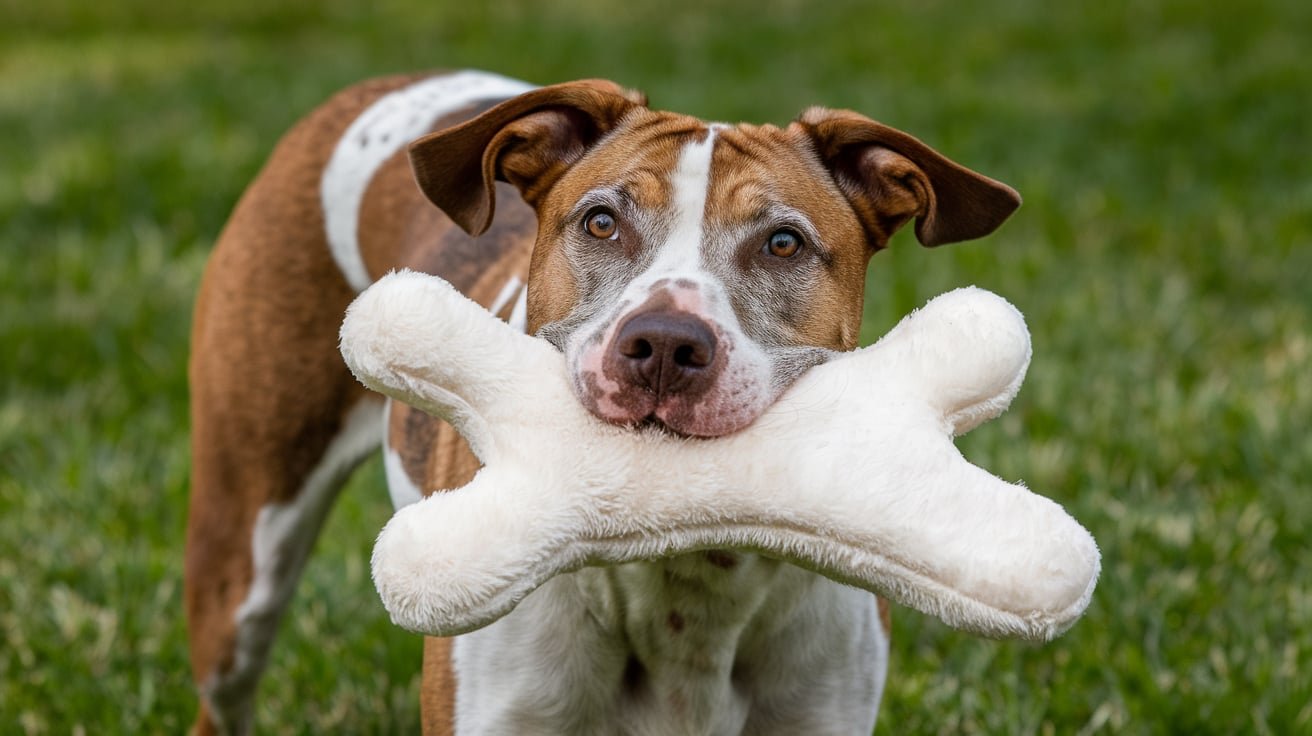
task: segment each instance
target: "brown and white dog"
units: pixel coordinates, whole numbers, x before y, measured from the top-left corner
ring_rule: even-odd
[[[641,96],[600,80],[538,88],[488,73],[460,73],[378,79],[347,89],[308,116],[284,138],[238,205],[208,264],[197,305],[190,367],[194,465],[186,560],[186,598],[193,670],[201,692],[198,732],[249,732],[255,691],[281,616],[336,493],[351,470],[382,443],[391,496],[398,506],[469,480],[477,465],[460,438],[438,420],[370,393],[354,381],[336,351],[338,328],[347,304],[376,277],[402,266],[439,275],[513,324],[548,339],[566,354],[579,401],[605,422],[655,425],[686,436],[715,437],[744,428],[824,352],[857,345],[867,261],[900,226],[915,218],[917,238],[927,246],[984,236],[1020,204],[1011,188],[962,168],[908,135],[851,112],[812,108],[787,127],[723,125],[647,108]],[[475,633],[425,642],[422,708],[425,733],[490,733],[870,733],[883,689],[888,648],[888,611],[873,596],[756,555],[715,551],[613,568],[589,568],[551,580],[505,618]]]

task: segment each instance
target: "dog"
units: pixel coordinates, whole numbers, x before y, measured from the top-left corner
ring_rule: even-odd
[[[868,260],[908,221],[926,247],[990,234],[1021,202],[1013,189],[954,163],[913,137],[853,112],[812,107],[786,127],[721,124],[648,108],[643,96],[607,81],[589,80],[539,87],[489,73],[466,71],[375,79],[341,91],[288,132],[235,208],[208,262],[196,304],[190,365],[193,466],[185,565],[185,596],[193,674],[201,694],[196,733],[249,733],[254,697],[277,627],[335,495],[355,465],[382,446],[390,496],[397,507],[470,480],[478,465],[461,438],[439,420],[371,393],[355,382],[336,351],[343,311],[358,292],[388,270],[408,268],[439,275],[513,325],[547,339],[565,354],[578,401],[603,422],[654,427],[698,441],[745,428],[826,351],[857,346]],[[715,550],[650,562],[582,570],[552,579],[501,621],[454,639],[425,639],[421,703],[424,733],[717,734],[869,733],[875,721],[886,673],[890,629],[887,606],[873,596],[757,554]]]

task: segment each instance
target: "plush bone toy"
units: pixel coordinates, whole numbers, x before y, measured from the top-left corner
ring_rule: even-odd
[[[875,346],[840,355],[812,369],[746,430],[718,439],[680,439],[655,430],[636,431],[602,423],[583,408],[572,394],[562,355],[545,341],[518,333],[435,277],[404,271],[387,276],[356,298],[341,329],[341,349],[349,367],[365,385],[452,422],[485,466],[467,487],[435,494],[398,511],[382,532],[373,551],[373,579],[394,623],[417,632],[446,637],[496,621],[550,577],[589,565],[610,565],[717,547],[756,551],[881,594],[965,630],[989,636],[1049,640],[1070,627],[1088,604],[1100,569],[1099,552],[1091,535],[1053,502],[974,467],[955,449],[952,438],[1003,412],[1018,389],[1030,359],[1029,334],[1018,311],[998,296],[973,288],[949,292],[906,318]]]

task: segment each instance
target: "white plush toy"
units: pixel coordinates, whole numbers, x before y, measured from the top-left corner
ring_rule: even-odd
[[[972,287],[944,294],[904,320],[876,345],[836,356],[802,376],[768,411],[742,432],[716,439],[681,439],[656,430],[634,430],[605,424],[585,411],[571,391],[563,356],[545,341],[518,333],[435,277],[405,271],[387,276],[356,298],[341,329],[341,349],[349,367],[365,385],[452,422],[485,466],[468,486],[428,497],[397,512],[377,540],[373,556],[374,582],[394,623],[416,632],[447,637],[491,624],[552,576],[590,565],[610,565],[705,549],[753,550],[881,594],[965,630],[989,636],[1048,640],[1070,627],[1088,605],[1099,572],[1100,556],[1093,537],[1055,503],[972,465],[953,447],[952,438],[1005,411],[1021,383],[1030,358],[1029,334],[1019,312],[999,296]]]

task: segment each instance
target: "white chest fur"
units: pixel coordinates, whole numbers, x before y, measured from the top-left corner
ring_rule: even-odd
[[[587,569],[554,579],[527,598],[514,612],[492,625],[455,640],[458,734],[520,734],[543,733],[610,734],[868,733],[873,726],[886,671],[888,645],[873,596],[790,566],[755,556],[696,553],[664,561]]]

